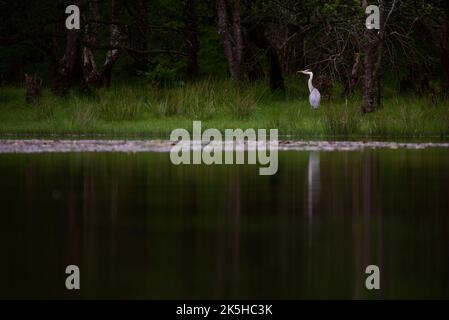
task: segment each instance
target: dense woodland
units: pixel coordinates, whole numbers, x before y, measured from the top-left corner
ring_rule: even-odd
[[[339,0],[334,1],[314,0],[105,0],[73,0],[69,1],[49,0],[1,0],[0,5],[0,81],[2,85],[20,84],[25,82],[25,74],[29,75],[26,80],[32,84],[41,81],[59,95],[64,95],[74,88],[96,90],[116,82],[144,80],[162,86],[178,86],[210,77],[231,78],[237,84],[263,80],[274,91],[283,91],[289,78],[299,70],[307,68],[316,72],[315,83],[325,97],[336,93],[346,97],[361,91],[361,110],[367,114],[382,106],[385,83],[392,86],[398,93],[412,92],[428,96],[433,100],[442,99],[449,94],[449,2],[444,0],[378,0]],[[80,7],[82,18],[81,29],[68,31],[65,27],[65,7],[73,3]],[[379,5],[381,19],[380,30],[365,29],[365,7],[371,4]]]

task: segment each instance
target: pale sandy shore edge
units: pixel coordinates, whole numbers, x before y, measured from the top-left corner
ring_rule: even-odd
[[[26,140],[4,139],[0,141],[0,153],[56,153],[79,152],[122,152],[127,153],[150,152],[169,152],[176,143],[168,140],[74,140],[30,139]],[[415,149],[438,148],[449,148],[449,143],[409,143],[393,142],[371,141],[302,141],[284,140],[278,142],[278,147],[279,151],[345,151],[371,149]],[[223,150],[237,150],[237,151],[258,149],[262,150],[268,147],[274,148],[277,143],[249,141],[245,143],[222,143]],[[183,143],[183,146],[188,149],[197,150],[202,145],[198,144]],[[217,146],[221,144],[212,142],[211,146]],[[203,143],[203,147],[209,143]]]

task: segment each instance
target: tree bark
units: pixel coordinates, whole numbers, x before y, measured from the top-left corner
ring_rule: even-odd
[[[96,21],[100,21],[100,12],[99,1],[89,1],[87,4],[84,17],[87,22],[85,26],[84,35],[84,39],[89,45],[96,46],[98,45],[98,40],[97,36],[99,32],[99,26]],[[83,54],[82,58],[83,62],[83,74],[86,82],[89,86],[100,87],[101,85],[101,76],[98,70],[95,58],[94,50],[89,47],[83,47]]]
[[[379,0],[380,22],[380,30],[370,29],[365,28],[364,32],[362,48],[364,53],[364,58],[363,91],[362,112],[367,113],[373,112],[378,108],[382,106],[383,96],[383,59],[384,51],[385,33],[388,17],[385,16],[387,0]],[[363,0],[363,10],[365,13],[365,8],[370,4],[368,0]],[[394,0],[390,8],[389,15],[394,11],[396,1]]]
[[[365,27],[363,38],[363,42],[362,46],[364,54],[363,67],[364,65],[363,82],[363,93],[362,108],[362,112],[367,113],[373,112],[376,108],[375,103],[375,79],[374,75],[377,49],[379,40],[378,37],[377,30],[373,29],[368,29]],[[365,0],[363,10],[369,5],[366,0]]]
[[[112,70],[121,53],[121,49],[116,48],[120,45],[121,37],[121,31],[118,24],[112,23],[110,29],[110,46],[115,49],[111,49],[107,52],[105,61],[103,65],[102,76],[103,82],[106,86],[110,86],[111,80]],[[111,19],[113,21],[117,21],[118,17],[119,7],[121,0],[112,0]]]
[[[252,79],[258,75],[263,76],[263,71],[257,60],[254,47],[257,47],[263,50],[266,54],[269,65],[269,79],[271,91],[283,91],[285,88],[282,72],[282,66],[279,57],[278,51],[274,42],[270,37],[266,35],[266,23],[262,22],[258,23],[251,23],[245,26],[245,62],[245,66],[247,70],[249,78]]]
[[[378,39],[377,41],[376,56],[376,63],[374,67],[374,74],[373,76],[376,82],[376,86],[375,107],[380,109],[383,105],[384,80],[384,71],[383,67],[385,39],[385,33],[386,23],[385,10],[386,10],[385,6],[388,0],[380,0],[380,5],[379,10],[380,16],[381,28],[377,35]]]
[[[220,39],[228,64],[230,73],[232,78],[237,81],[242,81],[244,72],[243,71],[243,40],[241,20],[241,11],[240,0],[234,0],[227,2],[230,0],[218,0],[217,5],[218,23]]]
[[[84,83],[82,75],[82,68],[80,56],[81,55],[80,48],[80,35],[79,31],[75,30],[71,30],[67,32],[65,52],[63,58],[59,62],[57,66],[54,79],[54,83],[53,87],[55,92],[59,95],[63,95],[67,94],[69,90],[75,83],[82,84]]]
[[[85,80],[88,86],[96,88],[110,85],[111,79],[112,69],[120,55],[121,51],[119,48],[121,37],[121,30],[116,22],[118,17],[117,14],[121,0],[111,0],[111,16],[110,35],[109,46],[113,49],[109,49],[106,54],[106,58],[100,70],[98,67],[96,61],[93,47],[97,46],[98,44],[97,34],[99,33],[99,26],[95,21],[100,21],[100,12],[99,1],[90,1],[87,8],[85,16],[87,21],[89,21],[85,28],[85,40],[87,44],[83,49],[83,72]]]

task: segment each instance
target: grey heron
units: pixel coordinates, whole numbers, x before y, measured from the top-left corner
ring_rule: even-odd
[[[313,72],[307,69],[307,70],[298,71],[298,73],[302,73],[308,75],[309,75],[308,86],[310,94],[309,95],[309,102],[313,109],[317,109],[320,105],[321,96],[320,93],[317,88],[314,87],[312,83],[313,77]]]

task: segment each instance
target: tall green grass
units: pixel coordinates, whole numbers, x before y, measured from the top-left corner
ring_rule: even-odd
[[[160,117],[183,116],[194,119],[201,119],[205,120],[213,118],[218,115],[222,116],[229,115],[237,119],[244,119],[253,113],[266,92],[264,92],[261,85],[257,85],[236,87],[234,83],[227,81],[218,82],[210,80],[196,83],[186,86],[174,88],[151,88],[147,97],[147,105],[152,113]]]
[[[146,85],[123,85],[99,90],[89,94],[73,93],[65,97],[57,97],[49,90],[45,90],[40,102],[34,105],[25,103],[25,93],[23,88],[4,87],[0,88],[0,133],[65,134],[95,134],[99,133],[116,135],[137,134],[160,134],[165,136],[176,128],[183,127],[191,130],[193,120],[203,120],[203,127],[226,128],[278,128],[281,134],[291,134],[300,137],[342,136],[347,137],[416,137],[449,136],[449,102],[441,101],[435,109],[426,97],[412,96],[397,96],[392,92],[385,98],[384,107],[371,114],[362,114],[359,107],[361,102],[358,96],[346,101],[336,94],[329,102],[324,101],[319,110],[312,110],[309,105],[307,88],[303,82],[290,81],[285,94],[271,94],[264,83],[246,84],[237,87],[232,81],[208,80],[172,88],[164,88]]]

